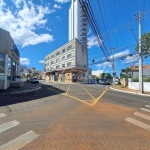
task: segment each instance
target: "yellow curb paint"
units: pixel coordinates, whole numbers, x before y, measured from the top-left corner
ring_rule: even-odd
[[[93,99],[94,101],[95,99],[92,94],[87,91],[82,85],[78,85],[81,86]]]
[[[69,84],[66,94],[67,96],[70,88],[70,85]]]
[[[71,98],[81,102],[87,105],[91,106],[92,105],[88,103],[83,100],[81,100],[77,98],[70,95],[66,95],[66,93],[62,93],[52,89],[47,88],[50,90],[54,91],[63,95]]]
[[[109,89],[107,89],[97,98],[96,98],[92,104],[93,107],[104,95],[107,91]]]

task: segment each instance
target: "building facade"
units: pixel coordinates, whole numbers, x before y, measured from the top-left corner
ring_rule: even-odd
[[[80,4],[79,0],[72,0],[72,2],[71,6],[69,10],[69,41],[75,38],[77,38],[81,43],[84,47],[87,47],[88,27],[88,16],[87,11],[88,13],[87,9],[83,10]],[[87,5],[88,4],[84,2],[82,5],[85,5],[88,9]]]
[[[75,82],[83,80],[85,80],[86,77],[88,72],[88,52],[86,48],[80,43],[78,39],[75,38],[66,44],[59,48],[53,52],[49,54],[45,57],[45,72],[46,78],[45,76],[46,81],[50,81],[51,82],[55,81],[64,82]]]
[[[134,78],[139,78],[139,67],[137,66],[132,66],[131,65],[130,70],[127,74],[127,76]],[[145,78],[149,78],[150,76],[150,65],[145,65],[147,66],[143,66],[143,77]],[[125,75],[125,69],[122,69],[120,75],[120,76]]]
[[[0,89],[8,89],[6,88],[10,87],[10,82],[14,80],[15,80],[15,76],[18,75],[18,68],[20,60],[20,54],[9,32],[0,28]]]

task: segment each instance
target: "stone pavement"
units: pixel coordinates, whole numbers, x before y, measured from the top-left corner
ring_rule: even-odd
[[[40,85],[36,84],[35,84],[24,82],[24,85],[23,86],[19,88],[16,88],[12,87],[14,88],[9,88],[6,90],[0,90],[0,95],[14,94],[25,93],[31,92],[34,91],[41,89]]]

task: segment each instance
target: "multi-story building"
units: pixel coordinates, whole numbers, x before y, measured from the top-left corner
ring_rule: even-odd
[[[18,68],[20,60],[20,54],[9,32],[0,28],[0,89],[8,89],[6,88],[10,87],[10,82],[14,80],[15,80],[15,76],[18,75]]]
[[[87,37],[88,31],[88,12],[87,14],[88,10],[87,4],[85,1],[82,5],[86,6],[84,10],[83,10],[79,1],[80,0],[72,0],[72,2],[71,6],[69,10],[69,41],[75,38],[77,38],[81,43],[84,47],[87,47],[87,38],[88,36]]]
[[[53,52],[49,54],[45,57],[45,63],[46,81],[50,81],[51,82],[55,81],[66,82],[75,82],[83,80],[83,77],[85,81],[86,75],[88,72],[88,53],[86,48],[80,43],[78,39],[75,38],[66,44],[59,48]]]

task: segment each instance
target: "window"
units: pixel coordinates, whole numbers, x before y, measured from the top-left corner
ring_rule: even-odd
[[[11,62],[12,62],[11,58],[8,58],[8,69],[7,76],[8,80],[11,80]],[[20,73],[23,73],[23,68],[20,68]]]
[[[65,64],[62,64],[62,68],[65,68]]]
[[[71,58],[71,54],[68,54],[67,57],[67,59]]]
[[[65,56],[63,56],[62,59],[62,61],[65,60]]]
[[[51,61],[51,65],[52,64],[55,62]]]
[[[5,54],[0,53],[0,80],[4,80],[4,75],[5,61]]]
[[[59,52],[57,52],[56,55],[57,56],[61,53]]]
[[[71,66],[71,62],[68,62],[67,65],[67,67],[70,67]]]
[[[59,65],[55,67],[57,68],[55,69],[59,69]]]
[[[52,58],[54,58],[53,54],[51,57]]]
[[[65,51],[65,49],[63,49],[62,52],[63,54]]]
[[[59,61],[59,59],[56,59],[56,63],[60,62]]]
[[[71,45],[67,47],[67,50],[71,50],[72,49],[72,45]]]
[[[53,70],[53,67],[51,67],[50,70]]]

